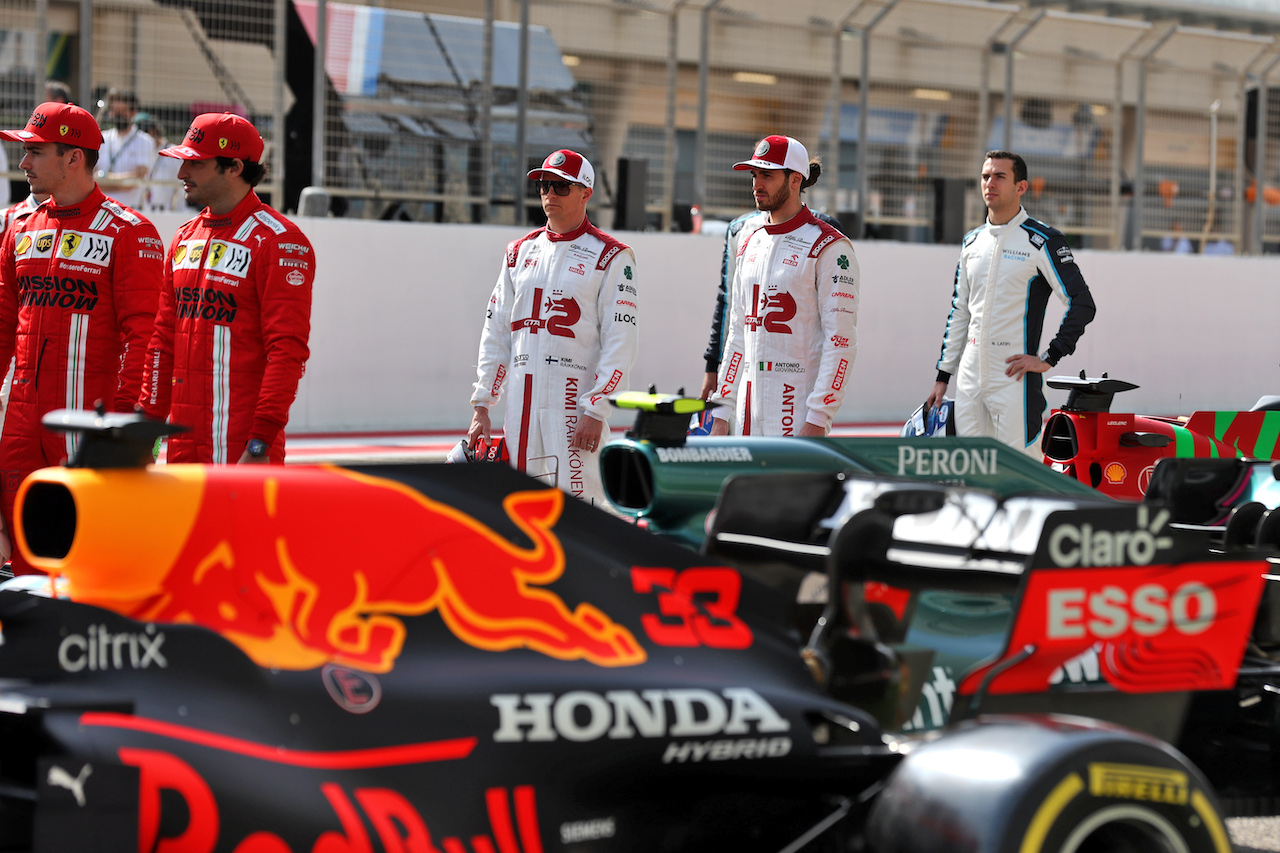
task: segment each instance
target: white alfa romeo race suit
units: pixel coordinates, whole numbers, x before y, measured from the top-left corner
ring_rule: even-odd
[[[781,225],[768,225],[763,218],[750,226],[756,229],[741,241],[730,297],[730,317],[718,379],[718,390],[710,399],[735,411],[735,432],[742,435],[798,435],[806,421],[828,432],[843,399],[857,347],[856,321],[859,304],[859,270],[850,240],[834,228],[818,219],[807,208]]]
[[[1006,359],[1017,354],[1039,354],[1051,366],[1074,351],[1078,340],[1095,314],[1095,303],[1062,233],[1028,216],[1024,208],[1005,225],[985,224],[965,235],[955,277],[952,305],[937,366],[937,381],[946,381],[956,374],[955,413],[958,436],[990,436],[1037,456],[1045,404],[1040,373],[1027,372],[1022,381],[1006,376]],[[1068,306],[1060,326],[1042,354],[1039,345],[1050,292]]]
[[[508,390],[503,434],[513,466],[579,497],[604,504],[597,454],[568,447],[581,416],[587,412],[604,423],[599,447],[608,441],[609,394],[625,390],[638,347],[638,303],[634,251],[585,221],[581,228],[566,234],[555,234],[543,228],[509,244],[502,270],[492,293],[479,349],[478,376],[471,405],[493,408],[505,386]]]

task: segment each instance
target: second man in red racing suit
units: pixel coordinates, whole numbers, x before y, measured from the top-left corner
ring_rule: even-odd
[[[148,413],[191,428],[168,439],[168,462],[238,463],[285,461],[285,425],[307,360],[315,260],[311,244],[297,227],[260,200],[251,187],[261,176],[262,141],[251,124],[237,115],[209,113],[196,117],[183,143],[160,153],[183,160],[179,171],[188,202],[205,205],[201,214],[179,228],[170,245],[165,272],[165,286],[148,355],[140,404]],[[172,371],[172,388],[164,381]]]

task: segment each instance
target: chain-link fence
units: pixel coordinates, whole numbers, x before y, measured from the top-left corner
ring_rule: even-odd
[[[923,242],[952,241],[984,215],[975,179],[984,150],[1006,147],[1024,154],[1032,170],[1026,208],[1086,247],[1250,252],[1280,246],[1280,106],[1267,93],[1280,52],[1272,36],[1058,11],[1036,4],[941,0],[407,0],[368,4],[319,0],[0,0],[0,120],[20,127],[49,79],[68,82],[74,101],[100,114],[105,129],[126,119],[108,114],[108,90],[131,90],[159,136],[176,139],[199,111],[233,110],[251,118],[267,139],[268,181],[263,190],[279,207],[351,217],[459,222],[536,222],[540,208],[523,174],[556,147],[579,149],[596,164],[595,216],[605,227],[691,229],[703,218],[728,219],[750,207],[749,180],[731,169],[768,132],[794,135],[824,160],[824,176],[806,195],[810,205],[837,216],[854,236]],[[154,172],[105,184],[158,206],[182,204],[171,175]],[[5,143],[12,189],[23,192],[17,145]]]
[[[60,83],[72,101],[96,115],[106,137],[99,161],[99,181],[106,192],[139,209],[181,209],[183,201],[176,182],[177,161],[154,156],[161,145],[179,142],[195,114],[212,111],[233,111],[252,120],[265,139],[268,176],[259,191],[280,197],[284,167],[277,143],[288,94],[277,57],[278,11],[274,3],[248,0],[191,0],[179,3],[140,3],[127,0],[98,0],[72,4],[33,0],[0,1],[0,119],[6,127],[23,127],[35,104],[56,97]],[[17,166],[23,153],[17,143],[4,142],[13,198],[26,194]]]

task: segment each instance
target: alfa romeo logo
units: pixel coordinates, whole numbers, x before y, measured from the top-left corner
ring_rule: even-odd
[[[561,152],[555,152],[548,161],[548,165],[554,167],[558,167],[562,165],[566,162],[566,156]]]
[[[757,146],[754,153],[754,157],[762,157],[770,151],[770,145],[767,139],[762,139]]]

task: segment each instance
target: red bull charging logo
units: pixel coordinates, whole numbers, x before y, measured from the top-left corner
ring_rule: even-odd
[[[134,501],[121,501],[121,488],[56,474],[75,493],[79,514],[76,541],[66,559],[45,569],[67,575],[75,599],[105,606],[139,620],[196,623],[219,631],[263,667],[300,670],[336,663],[375,673],[391,671],[406,639],[404,618],[436,611],[459,640],[489,652],[525,648],[562,660],[585,660],[600,666],[630,666],[644,662],[647,655],[630,631],[587,602],[571,610],[559,596],[544,587],[563,576],[564,550],[552,529],[563,511],[564,492],[552,489],[512,493],[502,502],[506,514],[533,545],[519,547],[471,516],[394,481],[332,467],[289,469],[267,475],[247,469],[167,465],[164,474],[136,472],[119,475],[144,481],[123,483],[123,491],[135,499],[145,494],[166,530],[156,533],[157,517],[146,518]],[[94,560],[92,554],[118,554],[123,550],[119,525],[145,526],[149,557],[140,561],[136,555]]]

